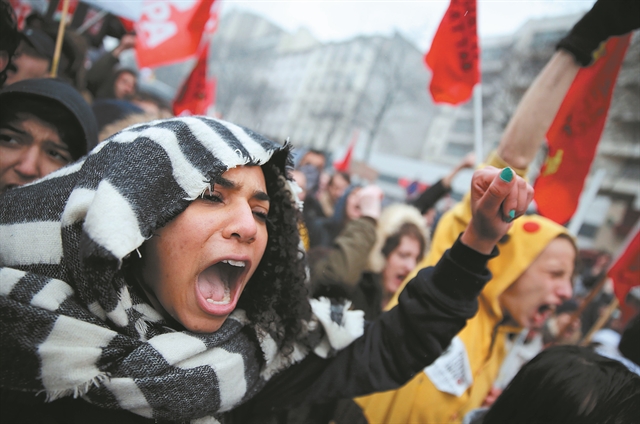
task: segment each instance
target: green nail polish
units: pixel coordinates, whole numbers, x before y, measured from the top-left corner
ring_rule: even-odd
[[[509,216],[512,221],[515,217],[515,209],[514,211],[513,209],[509,211]]]
[[[506,182],[511,182],[513,178],[513,171],[510,167],[506,167],[501,171],[500,176],[501,179]]]

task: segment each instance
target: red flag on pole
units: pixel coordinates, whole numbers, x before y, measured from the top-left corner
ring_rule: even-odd
[[[333,165],[335,170],[341,172],[348,172],[350,168],[352,157],[353,151],[358,140],[359,133],[356,129],[353,133],[351,140],[344,157],[340,160],[334,161]]]
[[[207,63],[209,47],[209,42],[202,49],[197,62],[188,78],[183,84],[176,97],[173,103],[173,111],[176,116],[193,115],[203,115],[207,114],[207,109],[214,103],[215,95],[215,80],[211,79],[207,81]]]
[[[620,308],[623,313],[623,321],[627,321],[630,317],[629,315],[633,313],[625,303],[626,297],[631,288],[640,285],[640,225],[636,225],[622,249],[622,253],[607,273],[608,277],[612,279],[614,284],[614,292],[620,304]]]
[[[136,24],[136,31],[138,35],[136,49],[138,63],[141,68],[170,64],[186,59],[197,53],[203,34],[210,28],[216,27],[210,21],[217,18],[217,13],[210,13],[214,0],[147,0],[144,4],[140,20]]]
[[[631,34],[621,37],[613,37],[608,40],[600,56],[593,65],[579,71],[547,133],[548,155],[534,184],[535,192],[535,200],[540,214],[561,224],[567,223],[574,214],[599,141],[604,127],[616,79],[629,43]]]
[[[479,52],[476,17],[476,0],[452,0],[433,39],[431,48],[425,57],[426,64],[432,71],[432,77],[430,85],[430,91],[436,103],[443,103],[458,104],[467,100],[471,97],[475,84],[479,82],[480,76],[478,60]]]

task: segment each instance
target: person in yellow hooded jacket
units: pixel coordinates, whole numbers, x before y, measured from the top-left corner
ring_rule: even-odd
[[[500,367],[506,355],[506,333],[518,331],[519,327],[540,327],[554,307],[572,296],[571,282],[576,254],[574,242],[564,227],[537,215],[525,215],[514,222],[509,232],[498,245],[501,254],[490,261],[488,267],[494,276],[479,296],[479,311],[454,340],[448,350],[437,360],[400,389],[357,399],[369,423],[431,423],[460,422],[466,413],[482,405],[489,394]],[[443,216],[437,227],[429,254],[419,266],[437,262],[446,249],[447,240],[455,240],[472,217],[468,196]]]

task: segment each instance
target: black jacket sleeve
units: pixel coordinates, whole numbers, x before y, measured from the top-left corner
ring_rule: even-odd
[[[497,249],[490,255],[483,255],[465,246],[458,240],[444,255],[436,266],[423,269],[407,285],[399,297],[399,304],[366,326],[365,334],[331,359],[323,359],[311,354],[304,360],[273,378],[261,393],[240,409],[248,408],[253,411],[278,409],[305,402],[325,402],[333,399],[354,397],[374,392],[394,389],[404,384],[418,372],[438,358],[453,338],[477,312],[477,297],[484,286],[492,277],[486,266],[487,261],[497,255]]]
[[[409,203],[419,209],[422,214],[426,213],[430,208],[434,207],[437,202],[444,196],[452,190],[444,186],[442,178],[431,186],[422,192],[417,198]]]

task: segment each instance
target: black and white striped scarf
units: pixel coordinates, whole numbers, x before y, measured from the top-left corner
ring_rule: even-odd
[[[292,355],[283,355],[274,339],[247,319],[245,312],[237,308],[217,333],[199,334],[169,328],[158,313],[133,286],[126,284],[122,270],[123,260],[135,253],[145,240],[180,213],[227,169],[242,165],[261,165],[288,154],[288,149],[236,125],[206,117],[189,117],[150,122],[125,129],[94,149],[86,158],[58,171],[33,184],[9,191],[0,197],[0,313],[2,338],[0,384],[3,389],[46,394],[48,401],[70,395],[107,408],[124,409],[152,419],[211,421],[253,396],[274,373],[303,358],[311,347],[320,355],[341,347],[362,333],[362,314],[345,311],[351,321],[346,329],[331,322],[328,302],[312,302],[314,317],[307,327],[328,330],[319,346],[297,345]],[[337,344],[328,327],[336,327],[343,337]]]

